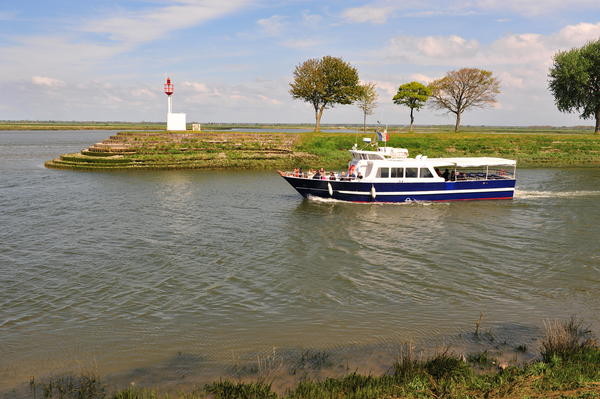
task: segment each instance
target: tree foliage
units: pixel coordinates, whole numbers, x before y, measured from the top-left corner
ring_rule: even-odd
[[[579,112],[582,119],[596,118],[595,132],[600,134],[600,40],[587,43],[584,47],[557,53],[554,57],[552,66],[549,73],[549,88],[555,98],[555,103],[560,112]]]
[[[348,63],[339,58],[325,55],[322,59],[310,59],[296,66],[294,73],[294,79],[290,86],[290,92],[293,98],[302,100],[312,104],[315,111],[316,131],[320,130],[320,121],[324,110],[338,104],[351,104],[357,99],[360,92],[358,71]]]
[[[406,106],[410,108],[410,125],[409,130],[412,131],[414,122],[414,110],[420,110],[425,105],[431,94],[431,89],[428,87],[418,82],[415,81],[407,83],[400,86],[397,93],[393,98],[393,103]]]
[[[364,84],[360,85],[360,91],[356,101],[357,106],[363,111],[363,132],[367,131],[366,130],[366,119],[367,115],[372,115],[377,104],[378,95],[376,89],[376,83],[369,82]]]
[[[460,125],[462,113],[469,108],[482,108],[490,105],[496,102],[496,96],[500,91],[500,85],[498,80],[493,76],[492,72],[474,68],[465,68],[448,72],[446,76],[431,83],[429,86],[432,91],[432,103],[435,108],[447,110],[447,111],[456,115],[455,131],[458,131]]]

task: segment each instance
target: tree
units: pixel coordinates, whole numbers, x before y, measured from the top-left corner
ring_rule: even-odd
[[[414,82],[407,83],[400,86],[397,93],[393,98],[393,103],[400,105],[404,105],[410,108],[410,124],[409,131],[413,131],[414,117],[414,109],[418,111],[424,106],[431,94],[431,89],[428,87],[418,82],[412,81]]]
[[[375,83],[370,82],[360,85],[360,92],[357,98],[356,103],[359,108],[363,111],[363,133],[366,132],[366,119],[367,115],[371,115],[376,107],[377,103],[378,95],[376,91],[376,87]]]
[[[294,80],[290,85],[290,92],[293,98],[297,99],[301,99],[312,104],[315,111],[315,131],[320,130],[320,122],[323,112],[327,108],[331,108],[336,104],[351,104],[356,100],[360,92],[359,83],[358,71],[348,63],[339,58],[326,56],[321,59],[310,59],[296,66],[294,73]]]
[[[462,113],[469,108],[483,108],[496,102],[496,96],[500,91],[500,85],[498,80],[492,76],[492,72],[474,68],[464,68],[459,70],[449,72],[446,76],[431,83],[429,86],[432,91],[431,99],[434,107],[440,109],[444,109],[456,115],[455,132],[459,129]]]
[[[579,112],[582,119],[595,118],[595,133],[600,133],[600,40],[587,43],[584,47],[557,53],[554,57],[554,62],[549,73],[549,88],[555,98],[555,103],[560,112]]]

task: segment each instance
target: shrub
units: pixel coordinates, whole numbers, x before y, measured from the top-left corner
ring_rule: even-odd
[[[221,381],[205,385],[204,390],[208,393],[213,395],[215,399],[276,399],[277,395],[271,390],[271,385],[260,381],[251,383],[235,383],[225,380],[221,380]]]
[[[472,371],[468,364],[455,354],[446,350],[426,362],[424,367],[428,374],[438,380],[443,379],[447,379],[455,381],[463,380],[472,374]]]

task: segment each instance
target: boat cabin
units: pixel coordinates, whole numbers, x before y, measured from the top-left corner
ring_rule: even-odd
[[[349,163],[349,170],[354,170],[356,175],[362,176],[363,181],[378,182],[432,182],[482,180],[515,179],[516,161],[502,158],[482,157],[442,158],[430,158],[418,154],[415,158],[408,158],[408,150],[388,147],[382,147],[375,151],[351,149],[352,159]]]

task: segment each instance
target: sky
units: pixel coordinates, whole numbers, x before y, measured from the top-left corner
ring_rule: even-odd
[[[600,2],[596,0],[368,0],[31,0],[13,1],[1,0],[0,5],[0,120],[161,121],[166,120],[166,96],[161,90],[167,75],[175,83],[174,112],[185,112],[189,122],[314,123],[314,110],[310,104],[292,98],[288,91],[294,68],[305,60],[329,55],[342,58],[358,69],[361,82],[375,82],[379,96],[378,106],[367,121],[391,124],[408,124],[409,110],[392,102],[399,85],[412,81],[428,83],[454,70],[466,67],[488,69],[502,82],[498,102],[489,108],[465,111],[462,120],[465,125],[591,125],[592,121],[579,119],[576,114],[559,113],[548,90],[548,71],[555,53],[584,45],[588,41],[600,39]],[[324,112],[322,123],[362,123],[362,114],[356,105],[338,105]],[[427,107],[416,114],[416,124],[453,124],[453,116]]]

